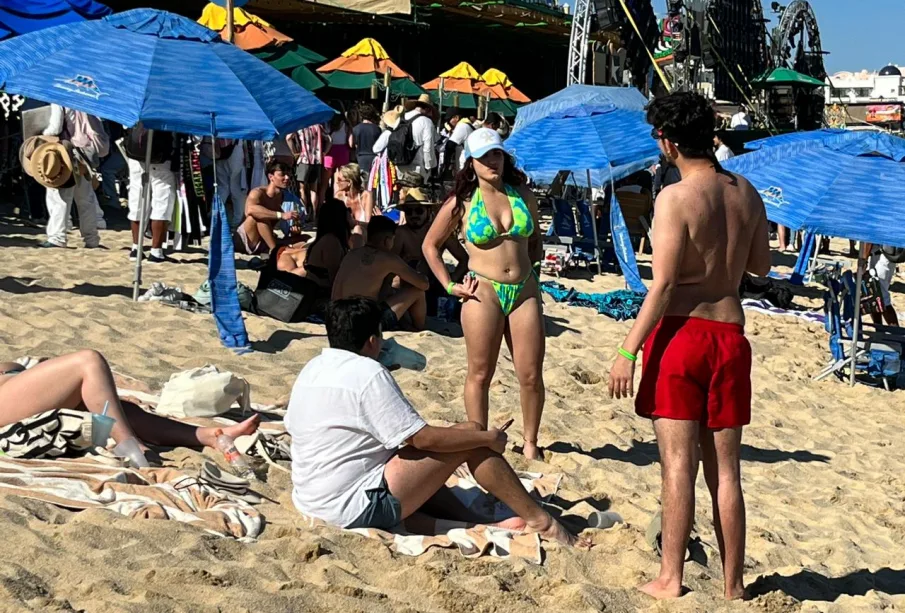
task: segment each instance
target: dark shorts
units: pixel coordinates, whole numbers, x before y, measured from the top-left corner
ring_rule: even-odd
[[[386,302],[381,302],[380,305],[382,312],[381,326],[383,331],[392,331],[397,329],[399,324],[397,316]]]
[[[323,166],[319,164],[299,164],[296,169],[296,179],[301,183],[309,185],[318,183],[320,179]]]
[[[636,413],[642,417],[694,421],[700,422],[710,429],[735,428],[750,424],[752,393],[751,379],[752,351],[742,326],[697,318],[677,317],[665,317],[649,338],[644,348],[642,376],[636,401]]]
[[[387,481],[383,479],[377,488],[366,490],[366,495],[368,499],[368,505],[358,518],[346,527],[349,529],[360,528],[372,528],[384,530],[389,530],[402,522],[402,513],[401,502],[389,492]]]

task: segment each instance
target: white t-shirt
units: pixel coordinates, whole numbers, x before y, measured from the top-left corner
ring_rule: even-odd
[[[715,155],[717,161],[723,162],[728,160],[734,157],[735,155],[729,147],[722,143],[717,149]]]
[[[732,130],[748,130],[750,127],[751,119],[745,112],[740,112],[732,116],[730,126]]]
[[[461,120],[456,125],[450,137],[450,140],[458,145],[463,145],[470,134],[474,132],[474,128],[469,121]]]
[[[294,384],[285,421],[286,428],[291,436],[293,503],[303,513],[341,527],[347,526],[356,520],[366,508],[368,501],[365,491],[379,486],[383,478],[384,466],[404,442],[427,425],[406,399],[390,373],[376,361],[347,351],[328,348],[306,365]]]

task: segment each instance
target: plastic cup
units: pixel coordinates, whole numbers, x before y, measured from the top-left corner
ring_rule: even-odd
[[[623,523],[624,521],[621,516],[617,513],[609,511],[605,512],[600,512],[594,511],[588,518],[589,527],[600,529],[607,529],[619,523]]]
[[[110,434],[117,419],[111,417],[99,414],[92,414],[92,429],[91,433],[92,445],[100,447],[106,447]]]
[[[114,454],[119,457],[127,459],[134,468],[144,468],[150,466],[136,439],[134,438],[129,438],[116,445],[114,449]]]

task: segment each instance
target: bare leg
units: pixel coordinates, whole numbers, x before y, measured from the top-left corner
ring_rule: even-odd
[[[0,425],[4,426],[50,410],[62,408],[78,409],[83,406],[92,413],[102,413],[105,403],[109,403],[107,415],[116,420],[111,433],[112,438],[118,443],[126,439],[136,437],[124,413],[117,394],[114,380],[107,361],[97,351],[85,350],[48,360],[28,370],[9,378],[0,388]]]
[[[745,597],[743,575],[746,523],[744,499],[740,481],[740,448],[743,429],[726,429],[715,431],[701,428],[700,439],[705,478],[712,497],[714,526],[719,546],[723,568],[725,587],[725,598],[730,599],[740,599]]]
[[[477,291],[478,300],[468,300],[462,308],[461,320],[465,339],[468,366],[466,376],[464,395],[465,408],[468,420],[480,423],[485,429],[488,423],[489,403],[489,389],[496,367],[505,326],[505,321],[496,296],[489,284],[479,283]]]
[[[779,249],[784,252],[788,250],[789,246],[789,232],[788,228],[782,225],[778,225]]]
[[[139,439],[152,445],[194,447],[215,447],[214,431],[221,428],[225,434],[233,438],[254,433],[257,429],[260,422],[260,415],[255,415],[238,424],[224,427],[199,427],[158,416],[150,413],[131,403],[123,403],[124,414],[134,429]]]
[[[426,314],[427,308],[425,291],[409,286],[405,286],[384,300],[400,321],[406,313],[410,313],[415,330],[419,331],[425,329]]]
[[[401,502],[403,518],[409,517],[424,505],[444,484],[449,477],[463,461],[467,462],[478,483],[508,506],[525,521],[528,527],[547,539],[570,545],[587,546],[586,542],[570,534],[531,498],[503,457],[486,448],[447,454],[428,452],[405,446],[386,465],[384,475],[390,491]]]
[[[894,306],[890,305],[884,308],[883,316],[885,319],[888,326],[895,327],[899,327],[898,317]]]
[[[545,335],[541,305],[535,282],[531,280],[524,290],[522,302],[509,314],[506,330],[506,339],[513,359],[513,363],[520,386],[520,397],[523,416],[524,446],[524,455],[533,460],[543,460],[543,455],[537,445],[539,429],[545,398],[545,389],[542,370],[545,352]]]
[[[270,222],[263,222],[257,221],[255,224],[255,234],[268,246],[268,250],[271,251],[277,246],[277,238],[276,238],[274,225]],[[249,233],[249,243],[253,245],[257,243],[258,241],[252,239],[251,233]]]
[[[167,232],[169,225],[169,221],[155,220],[151,220],[152,244],[152,248],[157,249],[161,249],[165,241]]]
[[[694,516],[694,488],[697,472],[698,459],[697,455],[699,426],[698,422],[661,419],[655,419],[654,424],[661,460],[662,491],[661,495],[662,513],[662,557],[659,578],[639,588],[644,592],[658,599],[675,598],[681,596],[685,554]]]

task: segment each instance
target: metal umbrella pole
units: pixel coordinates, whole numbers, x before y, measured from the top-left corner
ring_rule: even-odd
[[[856,380],[856,362],[859,350],[859,342],[861,330],[861,293],[864,269],[866,262],[863,256],[864,242],[858,242],[858,266],[856,278],[856,285],[854,301],[854,315],[853,333],[851,353],[850,376],[850,386],[854,387]]]
[[[438,100],[439,98],[438,107],[439,122],[442,126],[443,118],[443,98],[444,92],[445,78],[441,76],[439,84]]]
[[[137,256],[133,284],[133,301],[137,301],[139,297],[141,282],[143,255],[143,241],[145,233],[147,229],[147,224],[150,208],[151,193],[150,184],[150,171],[154,129],[148,129],[147,147],[145,163],[142,175],[142,190],[141,201],[139,209],[139,227],[137,247]]]
[[[592,233],[593,233],[595,257],[598,267],[598,275],[602,274],[602,264],[598,236],[596,214],[597,201],[593,198],[591,172],[588,168],[587,173],[588,197],[590,206],[589,208],[591,217]]]

